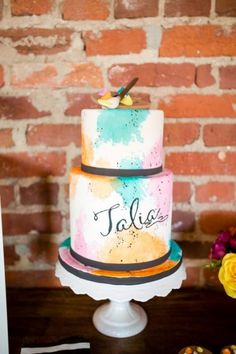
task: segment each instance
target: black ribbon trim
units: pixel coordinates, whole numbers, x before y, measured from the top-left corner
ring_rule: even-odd
[[[182,263],[182,256],[179,262],[172,268],[157,274],[141,277],[132,277],[132,276],[125,278],[127,277],[116,277],[100,276],[89,273],[84,272],[72,267],[65,262],[61,257],[59,254],[59,261],[64,268],[71,273],[76,276],[83,279],[91,281],[94,281],[98,283],[105,283],[115,285],[136,285],[151,282],[153,281],[162,279],[174,273],[178,270]]]
[[[153,168],[147,169],[117,169],[103,168],[91,166],[86,165],[82,163],[81,165],[81,169],[82,171],[87,173],[105,176],[147,176],[160,173],[163,171],[163,167],[161,166]]]
[[[73,258],[87,266],[89,266],[95,268],[104,270],[121,271],[140,270],[153,267],[161,264],[166,261],[169,257],[171,252],[171,247],[169,250],[165,255],[157,259],[150,261],[146,262],[134,263],[119,264],[115,263],[107,263],[95,261],[84,257],[78,254],[71,248],[70,249],[70,253]]]

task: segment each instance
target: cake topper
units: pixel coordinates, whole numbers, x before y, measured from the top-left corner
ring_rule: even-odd
[[[129,82],[126,87],[122,87],[116,92],[112,94],[110,91],[105,88],[99,93],[100,97],[100,98],[96,99],[95,97],[96,102],[104,108],[108,108],[113,109],[117,108],[120,104],[120,103],[126,106],[132,106],[133,102],[132,98],[131,97],[128,93],[133,86],[135,85],[138,80],[137,76]]]

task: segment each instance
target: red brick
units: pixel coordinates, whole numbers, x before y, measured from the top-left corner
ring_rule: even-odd
[[[236,89],[236,65],[232,65],[228,66],[222,67],[219,69],[220,79],[220,88],[225,89]]]
[[[56,87],[57,85],[56,81],[58,73],[56,67],[51,64],[43,65],[45,64],[32,64],[26,63],[28,64],[16,64],[13,68],[13,74],[11,82],[13,86],[18,87],[28,88],[35,87]]]
[[[205,64],[197,67],[196,76],[196,85],[201,88],[212,86],[216,82],[211,72],[211,65],[209,64]]]
[[[115,0],[114,17],[117,18],[135,18],[150,17],[154,17],[158,15],[158,1],[156,0],[129,0],[125,1],[121,0]]]
[[[188,0],[166,0],[164,12],[166,17],[192,16],[209,16],[210,12],[211,5],[211,1],[209,0],[190,1]]]
[[[236,124],[208,124],[204,126],[203,133],[203,139],[206,146],[236,146]]]
[[[2,66],[0,64],[0,87],[4,86],[4,71]]]
[[[13,140],[12,133],[12,129],[8,128],[4,129],[0,129],[0,147],[11,147],[15,145]]]
[[[121,82],[128,81],[137,76],[139,79],[135,86],[152,86],[156,87],[165,86],[172,86],[179,87],[183,86],[187,87],[191,86],[194,82],[195,78],[195,65],[187,63],[179,64],[170,64],[160,63],[156,64],[152,63],[146,63],[144,64],[124,64],[116,65],[112,66],[109,70],[109,79],[112,85],[118,86]]]
[[[194,231],[195,227],[195,215],[193,212],[187,211],[178,210],[174,210],[173,212],[172,219],[172,228],[173,232],[190,232]]]
[[[3,208],[7,208],[14,200],[14,190],[12,185],[0,185],[0,192],[1,204]]]
[[[23,0],[11,0],[11,11],[12,15],[18,16],[27,15],[41,15],[46,14],[52,10],[53,1],[51,0],[36,0],[38,1],[27,0],[21,1]]]
[[[146,48],[146,38],[145,31],[141,28],[130,28],[128,29],[123,29],[105,30],[98,33],[89,31],[84,33],[83,35],[86,51],[87,56],[103,55],[113,55],[135,53],[139,53]]]
[[[6,272],[6,281],[7,287],[28,288],[44,287],[45,288],[60,287],[60,281],[55,276],[55,269],[51,270],[38,270],[10,271]]]
[[[178,244],[182,250],[183,254],[183,257],[189,259],[207,259],[209,255],[212,242],[192,241],[178,241]]]
[[[177,175],[236,175],[236,152],[226,152],[221,154],[213,152],[209,153],[192,152],[174,153],[174,152],[166,155],[166,167],[170,168]]]
[[[192,57],[200,57],[223,56],[236,56],[236,26],[231,28],[231,30],[224,30],[223,27],[215,25],[184,25],[182,26],[177,26],[170,28],[164,30],[160,48],[160,56],[175,57],[181,56]]]
[[[54,212],[47,212],[23,213],[19,214],[7,213],[3,214],[3,231],[4,235],[25,235],[34,232],[42,234],[60,233],[62,230],[62,216],[60,212],[56,211]]]
[[[146,105],[144,104],[150,104],[151,100],[150,95],[145,93],[131,92],[131,94],[134,104],[138,104],[142,105],[142,104]]]
[[[64,0],[63,7],[62,12],[63,10],[63,18],[66,20],[76,20],[74,21],[81,20],[105,20],[108,18],[109,14],[110,1],[108,0],[88,0],[84,1],[72,0]]]
[[[71,36],[73,32],[69,29],[65,28],[47,29],[43,28],[28,28],[24,29],[18,28],[11,28],[13,29],[0,30],[0,42],[4,45],[7,41],[7,45],[12,47],[16,49],[18,53],[25,55],[32,54],[54,54],[66,51],[70,47],[71,43]]]
[[[186,271],[187,277],[186,275],[186,280],[183,281],[182,286],[183,287],[185,288],[189,287],[193,288],[191,287],[199,286],[200,280],[201,269],[200,267],[188,266],[186,267]]]
[[[208,183],[201,185],[197,186],[196,189],[196,201],[201,203],[208,202],[221,202],[221,203],[234,201],[235,197],[234,198],[235,190],[235,184],[230,182],[208,182]]]
[[[42,144],[48,146],[52,146],[61,147],[70,145],[72,143],[77,146],[81,146],[80,137],[80,125],[76,124],[43,124],[39,125],[32,125],[28,126],[26,134],[27,145],[38,145]]]
[[[236,4],[235,0],[216,0],[215,10],[218,15],[223,16],[230,16],[235,17],[236,15]]]
[[[20,200],[21,204],[26,205],[57,205],[58,201],[59,185],[56,183],[48,183],[44,182],[46,183],[35,183],[27,187],[20,187]]]
[[[86,62],[88,63],[81,63],[72,65],[70,72],[66,74],[64,78],[60,84],[61,87],[68,87],[73,86],[86,87],[91,86],[89,87],[99,88],[103,87],[103,80],[101,70],[99,67],[94,64],[90,62]]]
[[[68,105],[67,107],[64,113],[65,113],[66,116],[80,116],[81,114],[81,110],[84,109],[89,109],[96,108],[98,107],[96,103],[92,100],[91,94],[81,93],[70,93],[66,95],[67,99]]]
[[[16,253],[15,246],[13,245],[9,246],[5,246],[4,249],[4,255],[5,265],[10,266],[10,265],[14,265],[16,262],[20,260],[20,256]]]
[[[191,197],[191,186],[189,182],[174,182],[173,187],[173,198],[174,202],[178,203],[179,202],[189,202]]]
[[[181,146],[191,144],[199,138],[200,132],[200,125],[196,123],[180,123],[182,124],[177,123],[169,124],[169,123],[164,125],[164,145],[167,146]]]
[[[64,64],[63,66],[64,74],[60,73],[60,69],[53,64],[44,64],[38,63],[28,64],[15,64],[13,68],[13,73],[11,82],[13,86],[18,87],[28,88],[49,87],[53,88],[74,87],[92,87],[99,88],[103,86],[103,80],[101,70],[98,66],[90,62],[84,62],[86,63],[72,64]]]
[[[29,256],[28,257],[29,259],[32,263],[37,262],[37,264],[55,264],[58,258],[58,244],[42,239],[39,237],[31,242],[29,246],[30,252]]]
[[[3,13],[3,0],[0,0],[0,21],[2,19]]]
[[[169,96],[161,100],[160,98],[158,108],[163,110],[166,117],[183,118],[181,117],[191,118],[220,117],[236,117],[236,111],[235,107],[236,103],[236,95],[224,94],[222,96],[212,95],[185,94],[178,94],[174,96]]]
[[[20,96],[22,97],[15,97],[10,96],[6,97],[0,97],[0,118],[11,119],[23,119],[38,118],[50,115],[52,114],[48,111],[40,111],[35,107],[33,105],[28,97]]]
[[[50,152],[32,153],[20,152],[18,153],[12,153],[0,154],[0,178],[17,177],[30,177],[37,176],[41,177],[54,176],[63,176],[66,171],[66,157],[64,152]]]
[[[232,226],[236,226],[236,213],[235,211],[227,210],[229,211],[223,210],[212,210],[208,211],[203,211],[200,215],[199,223],[201,231],[205,233],[213,234],[217,235],[217,233],[224,229],[229,227]]]

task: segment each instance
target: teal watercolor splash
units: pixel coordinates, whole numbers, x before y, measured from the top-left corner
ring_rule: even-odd
[[[71,238],[70,237],[68,238],[61,243],[61,247],[66,248],[70,248],[71,242]]]
[[[148,110],[144,110],[116,109],[103,109],[99,115],[97,121],[97,130],[99,134],[96,144],[97,146],[103,143],[111,141],[115,144],[121,143],[127,145],[132,141],[136,141],[143,142],[140,129],[142,124],[145,120],[149,112]]]
[[[120,163],[119,168],[124,169],[132,169],[130,168],[137,169],[141,169],[142,167],[142,161],[138,158],[134,158],[132,159],[124,159],[120,161]]]
[[[171,240],[170,248],[171,246],[171,251],[170,258],[173,262],[174,261],[178,262],[180,260],[182,252],[180,248],[176,242],[172,241]]]
[[[130,176],[128,177],[118,177],[114,183],[115,183],[114,188],[115,189],[117,193],[119,193],[123,200],[125,205],[129,207],[132,203],[134,199],[139,198],[141,201],[146,192],[145,189],[144,183],[144,179],[139,177],[134,176]]]

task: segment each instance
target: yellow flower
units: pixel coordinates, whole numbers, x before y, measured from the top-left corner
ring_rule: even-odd
[[[222,265],[219,272],[219,279],[222,284],[223,284],[225,291],[227,295],[233,298],[236,298],[236,253],[229,253],[224,256],[222,261]]]

